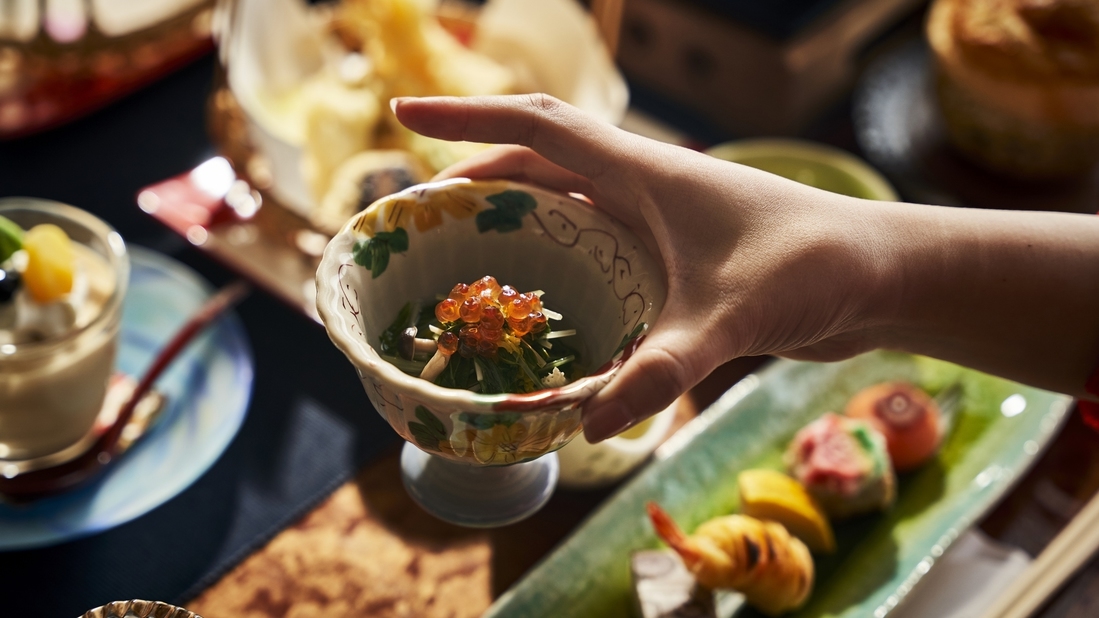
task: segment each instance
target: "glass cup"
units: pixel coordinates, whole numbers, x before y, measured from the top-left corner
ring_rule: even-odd
[[[129,258],[122,237],[102,220],[78,208],[50,201],[27,198],[0,199],[0,214],[26,229],[45,223],[52,223],[63,229],[73,242],[91,251],[81,259],[106,261],[106,268],[99,269],[101,277],[111,277],[109,292],[101,298],[89,293],[87,302],[102,302],[85,321],[79,319],[75,327],[60,336],[23,343],[0,342],[0,466],[5,461],[23,461],[50,456],[73,447],[91,434],[95,421],[101,410],[114,364],[123,302],[129,278]]]

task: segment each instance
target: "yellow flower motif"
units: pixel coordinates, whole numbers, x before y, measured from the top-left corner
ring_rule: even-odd
[[[414,195],[409,195],[379,204],[363,213],[353,229],[371,238],[375,234],[378,218],[382,216],[384,231],[391,232],[398,227],[407,228],[409,218],[413,220],[417,230],[422,232],[442,224],[442,212],[446,212],[456,219],[463,219],[474,215],[482,208],[479,202],[473,195],[453,190],[429,194],[427,198]]]
[[[439,440],[439,450],[442,454],[460,458],[464,458],[469,451],[470,446],[476,438],[477,431],[473,429],[465,429],[454,433],[449,440]]]
[[[544,417],[529,426],[521,421],[508,426],[498,424],[486,430],[478,430],[472,444],[474,456],[478,462],[485,464],[510,464],[540,456],[550,449],[554,439],[553,422]]]
[[[479,203],[471,196],[458,191],[451,191],[442,193],[436,193],[432,197],[417,204],[413,217],[417,230],[422,232],[442,224],[442,211],[446,212],[456,219],[467,218],[477,213],[480,209]]]

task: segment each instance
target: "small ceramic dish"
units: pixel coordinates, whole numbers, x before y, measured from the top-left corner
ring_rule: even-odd
[[[724,143],[712,147],[705,152],[716,158],[745,165],[759,169],[818,188],[854,197],[886,201],[898,201],[897,193],[886,179],[868,164],[852,154],[837,148],[811,142],[791,139],[752,139]]]
[[[317,308],[332,340],[357,368],[372,404],[402,437],[434,455],[478,465],[504,465],[533,459],[560,448],[580,432],[580,404],[608,383],[637,338],[658,315],[666,297],[662,270],[630,230],[579,199],[512,182],[457,180],[419,185],[379,201],[350,220],[326,248],[317,276]],[[541,289],[545,304],[566,317],[562,324],[580,332],[573,342],[590,374],[562,387],[525,394],[482,395],[470,391],[444,388],[405,373],[380,357],[376,349],[380,335],[407,301],[434,299],[460,282],[471,282],[485,275],[523,291]],[[380,243],[400,229],[407,234],[407,249],[400,251],[389,243],[390,258],[383,270],[372,271],[354,262],[354,247],[360,243]]]

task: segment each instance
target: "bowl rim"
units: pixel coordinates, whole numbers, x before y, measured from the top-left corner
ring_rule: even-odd
[[[379,353],[364,338],[336,327],[344,318],[337,317],[336,308],[340,301],[337,286],[325,283],[338,280],[338,271],[343,265],[338,256],[350,249],[341,246],[356,240],[352,228],[371,211],[409,194],[425,192],[443,192],[455,187],[495,186],[519,189],[543,196],[567,200],[602,219],[619,233],[637,238],[632,231],[609,213],[576,196],[509,179],[484,179],[453,178],[419,184],[379,199],[349,219],[326,246],[316,273],[316,308],[321,321],[334,345],[348,357],[362,378],[370,375],[396,391],[433,405],[490,414],[498,413],[533,412],[581,403],[607,384],[624,361],[628,359],[644,339],[646,330],[604,364],[587,375],[561,387],[538,390],[528,393],[483,394],[461,389],[447,388],[405,373],[380,357]],[[638,237],[636,246],[658,265],[661,261],[650,253],[648,248]],[[667,293],[665,274],[659,270],[659,284],[663,292]]]
[[[724,160],[740,164],[739,157],[756,156],[782,156],[808,160],[831,166],[837,170],[847,174],[865,185],[873,195],[872,199],[884,201],[898,201],[899,197],[894,187],[882,174],[865,161],[855,155],[840,148],[812,141],[788,138],[753,138],[719,143],[705,150],[705,154]]]

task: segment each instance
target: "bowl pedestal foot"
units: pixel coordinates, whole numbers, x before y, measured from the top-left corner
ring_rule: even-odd
[[[410,496],[424,509],[439,519],[461,526],[479,528],[499,527],[520,521],[538,511],[549,500],[557,483],[559,470],[557,453],[551,453],[532,461],[508,466],[478,466],[462,464],[431,455],[406,442],[401,455],[402,480]]]

